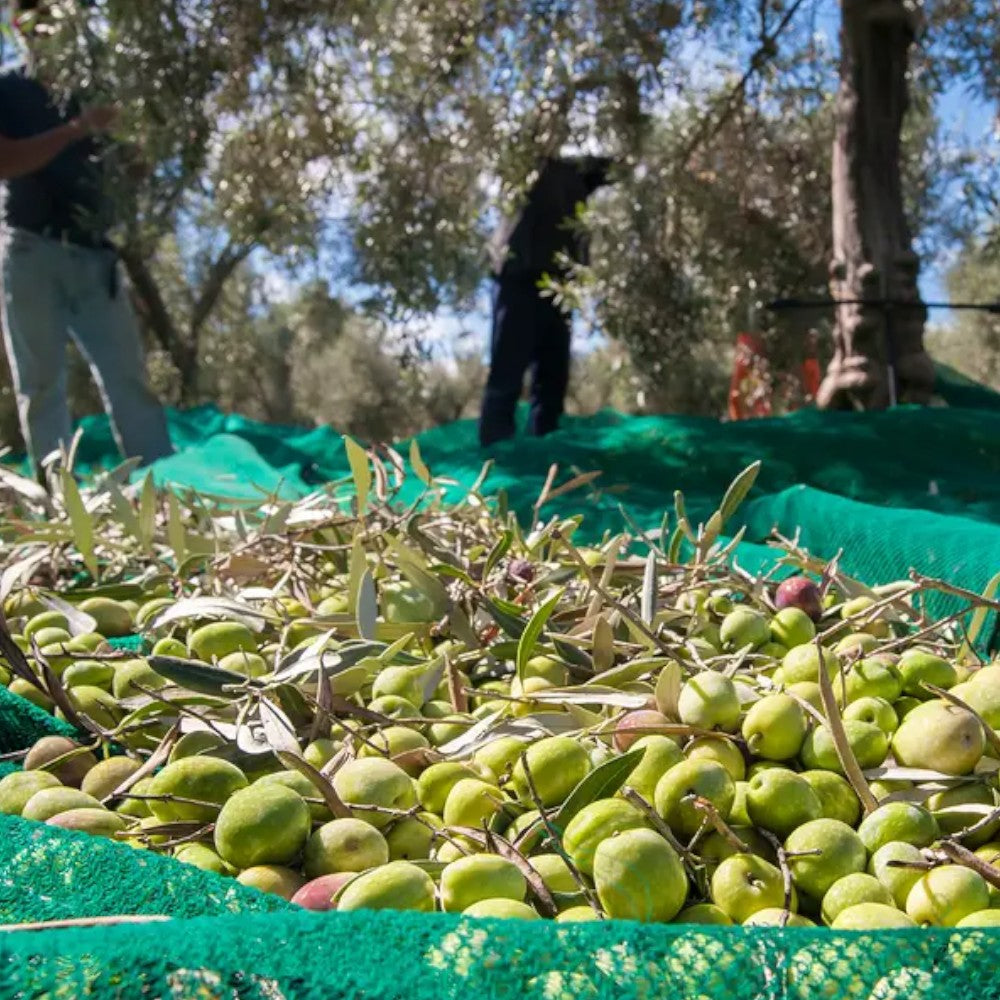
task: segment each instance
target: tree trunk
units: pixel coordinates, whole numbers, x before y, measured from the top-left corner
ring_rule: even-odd
[[[902,304],[884,309],[877,305],[843,305],[836,307],[835,352],[817,398],[821,408],[879,409],[898,402],[928,403],[934,383],[934,367],[922,344],[926,314],[917,285],[919,263],[905,216],[900,167],[901,128],[908,103],[907,70],[909,51],[916,34],[916,21],[903,0],[842,0],[842,37],[841,76],[832,166],[833,232],[834,259],[831,263],[831,290],[835,299],[888,299]]]
[[[180,398],[182,403],[189,403],[194,397],[197,374],[197,347],[181,335],[164,301],[157,283],[147,264],[143,253],[130,247],[120,248],[119,253],[129,277],[139,318],[160,345],[169,355],[180,376]]]
[[[138,315],[170,357],[180,376],[180,399],[183,404],[195,403],[197,387],[199,345],[205,324],[218,304],[228,280],[253,251],[255,244],[229,244],[207,269],[202,284],[196,291],[186,332],[182,334],[170,313],[142,250],[131,247],[121,248],[119,252],[129,277],[135,297]]]

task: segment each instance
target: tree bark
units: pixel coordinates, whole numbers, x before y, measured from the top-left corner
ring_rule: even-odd
[[[180,398],[183,403],[191,403],[196,399],[199,345],[205,324],[218,303],[227,282],[239,265],[243,263],[256,247],[253,243],[228,244],[207,269],[202,283],[196,292],[186,332],[182,333],[172,317],[143,253],[131,247],[121,249],[120,254],[131,282],[140,318],[170,357],[180,376]]]
[[[910,48],[916,36],[916,19],[903,0],[842,0],[841,75],[832,166],[833,234],[834,258],[829,272],[834,299],[891,300],[903,305],[842,305],[837,307],[834,354],[817,398],[821,408],[879,409],[897,402],[929,403],[934,381],[934,367],[922,344],[926,314],[917,285],[919,264],[905,215],[900,166],[902,124],[908,103],[907,71]]]
[[[197,347],[188,342],[180,333],[161,294],[157,283],[147,264],[143,253],[131,247],[125,247],[118,250],[130,280],[139,317],[161,346],[169,355],[180,376],[182,402],[188,402],[193,395],[197,374]]]

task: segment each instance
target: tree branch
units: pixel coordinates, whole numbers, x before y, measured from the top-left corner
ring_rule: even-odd
[[[145,256],[132,245],[120,248],[119,253],[135,292],[139,314],[163,349],[168,352],[181,374],[182,379],[186,379],[193,365],[190,345],[185,343],[171,316],[155,279],[146,262]]]
[[[238,266],[244,261],[257,246],[257,242],[237,243],[230,242],[223,250],[213,263],[209,266],[194,303],[189,323],[190,340],[193,344],[197,344],[199,335],[204,324],[215,307],[226,283]]]

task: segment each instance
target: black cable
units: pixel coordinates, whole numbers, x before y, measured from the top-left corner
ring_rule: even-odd
[[[992,303],[936,302],[915,302],[910,300],[888,299],[817,299],[813,300],[792,298],[780,298],[766,303],[766,308],[772,311],[782,311],[792,309],[823,308],[841,305],[866,305],[887,308],[898,308],[972,310],[1000,314],[1000,301]]]

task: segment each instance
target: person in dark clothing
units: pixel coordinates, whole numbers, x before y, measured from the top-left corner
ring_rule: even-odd
[[[492,241],[494,290],[490,369],[483,400],[479,428],[480,443],[485,447],[515,435],[515,414],[526,372],[532,371],[529,433],[542,436],[556,430],[563,412],[570,367],[570,318],[539,288],[543,276],[563,277],[562,255],[581,264],[587,261],[587,242],[574,223],[578,208],[599,188],[608,183],[612,160],[599,157],[547,158],[520,214],[501,223]]]
[[[45,457],[71,441],[72,428],[67,395],[66,345],[71,336],[88,362],[110,416],[117,443],[124,454],[148,462],[172,453],[164,413],[147,385],[138,326],[120,274],[120,262],[107,234],[113,221],[103,162],[110,143],[103,137],[118,116],[113,106],[82,108],[75,100],[61,107],[27,66],[0,73],[0,179],[5,199],[0,257],[3,290],[2,319],[4,342],[11,369],[21,427],[36,475]],[[29,54],[47,17],[45,5],[37,0],[15,0],[15,19]]]

